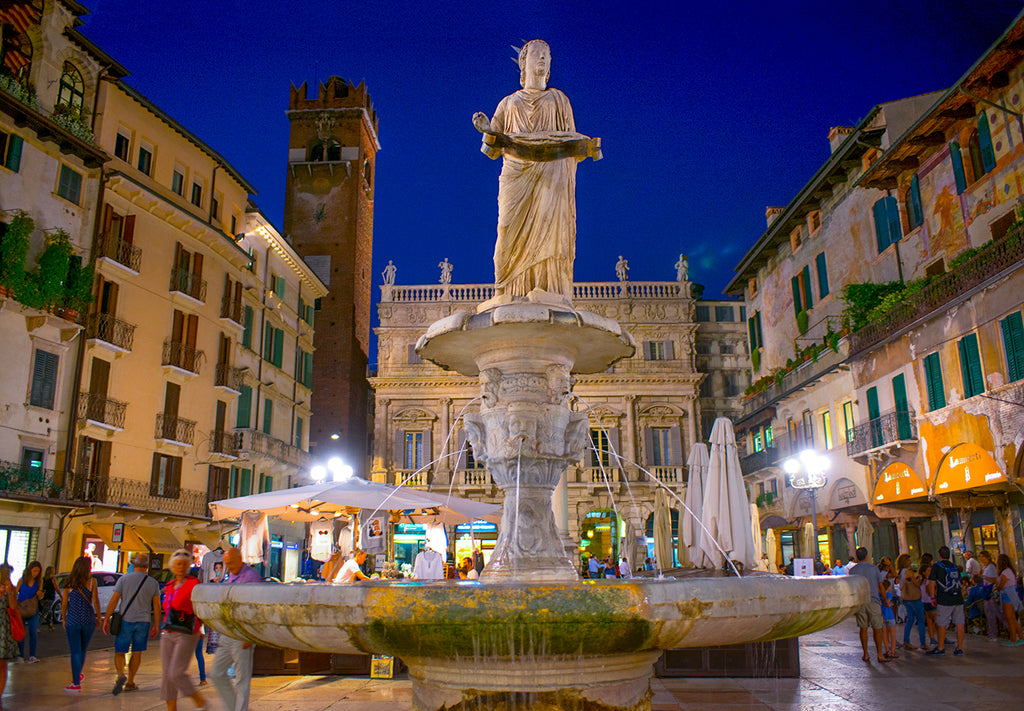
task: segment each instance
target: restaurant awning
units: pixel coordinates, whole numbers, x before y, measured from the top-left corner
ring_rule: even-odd
[[[92,534],[100,538],[108,549],[115,550],[119,548],[129,551],[147,551],[149,546],[127,525],[123,525],[124,531],[123,542],[113,542],[113,523],[101,523],[93,521],[85,522],[83,527],[86,534]]]
[[[921,498],[927,496],[928,492],[927,488],[920,476],[909,466],[901,462],[894,462],[883,469],[878,478],[872,497],[873,504],[882,504]]]
[[[171,553],[183,547],[183,541],[171,530],[166,528],[162,528],[138,526],[128,526],[143,539],[147,543],[150,550],[155,553]]]
[[[979,446],[972,443],[962,443],[951,448],[940,464],[933,483],[933,491],[937,494],[943,494],[975,488],[987,485],[1007,482],[1007,478],[991,455]]]

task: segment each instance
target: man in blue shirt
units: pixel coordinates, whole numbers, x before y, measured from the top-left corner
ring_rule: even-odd
[[[248,707],[254,650],[251,642],[245,642],[222,635],[219,642],[213,666],[210,676],[219,695],[229,711],[245,711]],[[224,584],[262,583],[260,575],[251,567],[243,563],[240,551],[236,548],[230,548],[224,553],[223,562],[228,575]],[[233,665],[235,670],[234,685],[227,675],[227,671]]]
[[[848,573],[847,569],[840,559],[836,559],[836,564],[832,571],[833,576],[838,576],[847,575]]]
[[[882,606],[890,606],[885,596],[883,586],[884,575],[877,566],[867,561],[868,552],[866,548],[860,546],[856,551],[857,564],[849,570],[849,574],[861,576],[868,580],[870,596],[869,602],[857,610],[856,619],[863,651],[862,660],[869,661],[867,627],[871,627],[876,649],[877,658],[880,663],[885,663],[891,660],[884,654],[884,643],[882,629],[884,624],[881,610]]]

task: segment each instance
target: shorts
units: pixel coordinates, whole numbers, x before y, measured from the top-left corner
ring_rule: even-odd
[[[873,629],[881,629],[883,626],[883,621],[880,602],[873,600],[860,607],[855,614],[857,627],[864,629],[870,626]]]
[[[1000,592],[1000,601],[1005,604],[1010,604],[1016,612],[1021,610],[1021,602],[1018,596],[1015,588],[1005,587]]]
[[[937,609],[935,603],[923,603],[923,608],[925,612],[933,612]]]
[[[936,624],[940,627],[947,627],[951,621],[956,625],[965,625],[965,620],[964,607],[961,603],[960,605],[937,605]]]
[[[895,619],[891,618],[883,618],[883,627],[895,627],[896,623]]]
[[[115,637],[114,651],[118,654],[125,654],[131,651],[138,653],[142,652],[146,650],[151,624],[148,622],[131,622],[123,621],[120,633]]]

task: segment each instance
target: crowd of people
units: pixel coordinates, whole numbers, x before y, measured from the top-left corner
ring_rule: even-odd
[[[1001,630],[1007,634],[1006,646],[1024,646],[1024,637],[1018,617],[1024,597],[1021,577],[1006,554],[1000,554],[993,559],[992,552],[979,550],[976,557],[969,551],[964,552],[964,565],[954,564],[948,546],[940,546],[937,561],[931,553],[924,553],[916,563],[906,552],[893,560],[885,556],[876,564],[869,562],[866,548],[858,548],[853,565],[844,565],[838,560],[829,575],[858,575],[868,580],[871,600],[855,613],[865,662],[870,662],[868,628],[872,633],[878,663],[887,663],[900,658],[896,650],[920,651],[929,656],[946,655],[946,636],[951,626],[955,633],[954,656],[963,656],[968,621],[974,634],[986,633],[990,641],[999,642]],[[902,644],[898,641],[896,625],[904,623]],[[912,644],[912,633],[916,628],[918,644]]]

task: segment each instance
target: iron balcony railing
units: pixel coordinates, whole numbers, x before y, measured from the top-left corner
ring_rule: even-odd
[[[225,295],[222,301],[220,318],[228,319],[240,325],[244,325],[243,310],[242,303],[233,299],[230,295]]]
[[[81,392],[78,407],[78,419],[91,421],[123,430],[127,403],[97,393]]]
[[[103,241],[101,248],[101,257],[108,258],[122,265],[135,272],[140,272],[142,249],[132,243],[123,240],[109,234]]]
[[[210,453],[218,453],[226,456],[237,457],[239,450],[239,442],[240,438],[238,434],[234,432],[219,430],[214,430],[210,432],[209,443]]]
[[[812,447],[813,443],[804,443],[802,425],[797,425],[793,435],[796,439],[796,443],[791,444],[785,436],[775,438],[771,446],[744,456],[740,457],[741,472],[745,476],[755,473],[770,466],[781,466],[781,462],[799,451],[805,446]]]
[[[133,338],[136,325],[117,318],[109,314],[95,314],[90,317],[86,331],[86,339],[97,339],[105,342],[127,351],[132,351]]]
[[[162,365],[176,367],[198,375],[205,356],[204,352],[180,342],[168,339],[164,342],[163,351]]]
[[[957,267],[955,271],[948,272],[902,302],[876,320],[866,325],[850,335],[850,354],[859,353],[900,332],[911,324],[926,317],[1024,259],[1024,226],[1017,226],[1003,239],[990,243],[972,258]]]
[[[188,296],[201,302],[205,302],[206,298],[207,282],[198,275],[180,267],[176,267],[171,270],[169,291],[174,292],[179,292]]]
[[[55,499],[69,499],[71,494],[67,487],[59,487],[54,479],[55,474],[54,470],[38,467],[24,466],[14,462],[0,461],[0,494],[16,496],[25,496]]]
[[[208,493],[200,490],[184,489],[179,486],[159,486],[156,482],[95,475],[79,471],[75,475],[68,490],[71,498],[96,503],[103,503],[121,507],[158,513],[167,513],[200,518],[209,518]]]
[[[155,438],[190,445],[194,443],[194,433],[196,422],[180,417],[159,413],[156,417],[156,429]]]
[[[782,398],[790,393],[803,387],[808,383],[817,379],[827,372],[835,369],[846,360],[846,340],[841,340],[838,345],[839,353],[827,347],[818,355],[817,360],[809,359],[802,363],[793,370],[785,373],[779,382],[773,382],[765,390],[750,396],[743,402],[743,411],[739,423],[747,417]]]
[[[259,430],[251,429],[235,429],[235,433],[238,437],[238,449],[240,453],[251,453],[266,456],[286,464],[304,469],[310,461],[309,453],[280,440]]]
[[[226,363],[218,363],[216,369],[216,374],[215,385],[218,387],[225,387],[236,392],[241,392],[244,370]]]
[[[863,454],[874,449],[900,442],[917,440],[918,436],[917,431],[916,414],[912,408],[894,409],[866,422],[847,430],[847,455],[851,457]]]

